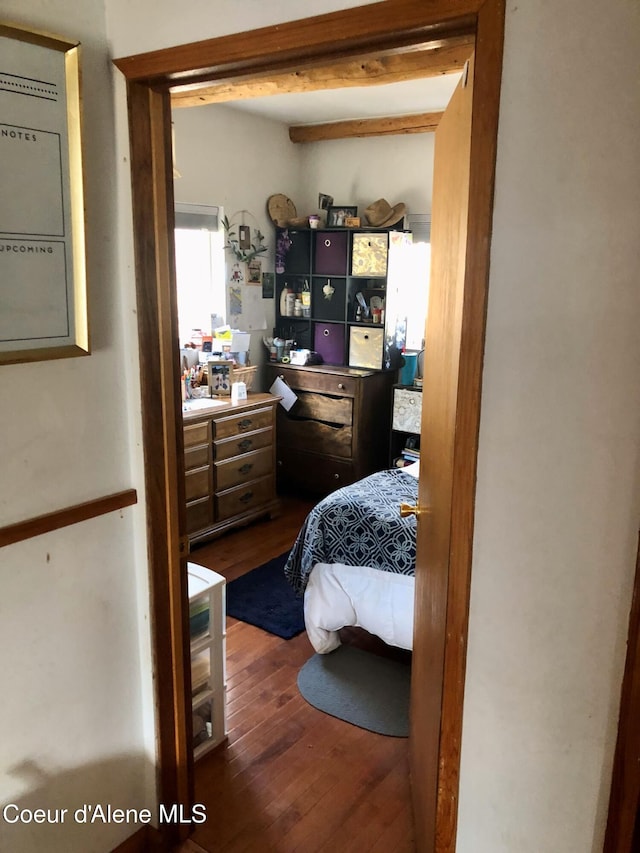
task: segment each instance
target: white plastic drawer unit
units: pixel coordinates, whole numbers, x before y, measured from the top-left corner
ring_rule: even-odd
[[[417,434],[421,433],[422,397],[422,392],[418,390],[394,388],[393,406],[392,429],[398,431]]]
[[[226,736],[226,726],[225,619],[225,578],[215,572],[189,561],[187,565],[188,582],[192,685],[193,738],[194,759],[196,759],[222,742]]]

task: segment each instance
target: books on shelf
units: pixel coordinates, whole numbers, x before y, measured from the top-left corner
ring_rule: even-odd
[[[400,455],[394,459],[394,466],[400,468],[413,463],[419,461],[420,457],[420,452],[419,448],[411,447],[408,446],[403,448]]]

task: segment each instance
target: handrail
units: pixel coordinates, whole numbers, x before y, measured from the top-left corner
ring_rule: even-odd
[[[0,547],[16,543],[120,509],[137,503],[137,493],[135,489],[129,489],[89,501],[0,528]]]

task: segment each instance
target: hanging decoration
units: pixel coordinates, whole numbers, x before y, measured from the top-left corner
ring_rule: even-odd
[[[230,250],[239,262],[246,263],[268,251],[268,247],[264,244],[264,236],[258,228],[251,228],[244,223],[244,214],[252,215],[246,210],[236,212],[230,219],[226,215],[222,217],[222,223],[225,234],[225,248]],[[240,214],[242,220],[239,225],[234,224],[233,219]]]

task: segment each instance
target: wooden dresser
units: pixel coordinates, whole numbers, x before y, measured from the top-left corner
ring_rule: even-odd
[[[307,367],[269,363],[266,367],[268,386],[279,376],[298,397],[294,405],[288,412],[278,405],[277,422],[277,473],[279,485],[322,495],[355,481],[375,471],[387,468],[392,386],[397,373],[323,365]]]
[[[275,488],[275,407],[279,399],[269,394],[250,394],[247,400],[234,405],[230,401],[218,402],[211,407],[183,414],[185,465],[185,486],[187,529],[190,544],[214,537],[227,530],[276,511],[278,507]]]

